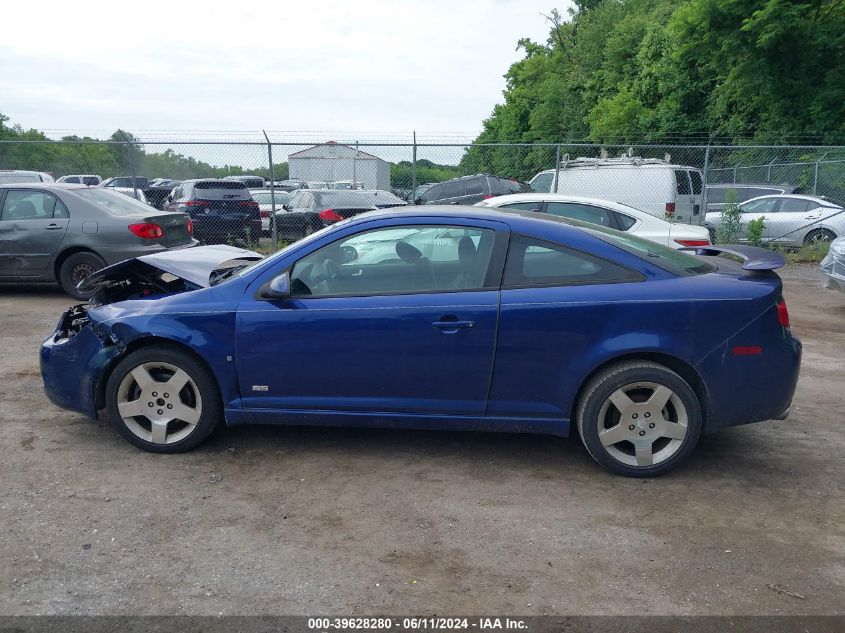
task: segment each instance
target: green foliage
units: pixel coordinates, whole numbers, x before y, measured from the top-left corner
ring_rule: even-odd
[[[726,204],[720,215],[720,224],[717,231],[716,242],[720,244],[731,244],[736,242],[741,230],[741,213],[738,205],[736,201],[737,197],[735,189],[726,191]]]
[[[753,246],[761,246],[763,233],[765,226],[765,216],[748,221],[746,228],[746,234],[749,241]]]
[[[591,140],[609,145],[634,141],[676,143],[679,138],[701,140],[714,136],[726,141],[794,142],[800,140],[835,143],[845,138],[845,4],[840,0],[600,0],[577,3],[568,20],[555,11],[548,16],[550,31],[546,43],[519,40],[524,56],[507,70],[504,103],[495,106],[476,142]],[[541,169],[553,167],[554,157],[527,152],[517,158],[507,158],[504,150],[476,147],[469,149],[460,165],[527,179]]]
[[[147,152],[131,134],[117,130],[105,141],[88,137],[66,136],[58,141],[52,141],[45,135],[37,130],[24,130],[19,126],[7,127],[8,118],[0,113],[0,141],[36,141],[32,143],[0,143],[0,168],[45,171],[57,176],[68,174],[98,174],[104,177],[130,174],[132,163],[138,176],[159,177],[182,179],[252,174],[270,178],[268,167],[254,167],[233,165],[215,166],[169,149],[159,152]],[[274,176],[278,181],[289,178],[287,162],[274,164]]]
[[[462,175],[461,171],[455,166],[443,165],[438,165],[427,159],[418,159],[416,173],[416,181],[417,185],[425,183],[445,181]],[[412,165],[410,161],[402,161],[390,164],[390,176],[391,186],[401,188],[411,188],[413,180]]]

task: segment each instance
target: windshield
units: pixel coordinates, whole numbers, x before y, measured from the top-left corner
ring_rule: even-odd
[[[589,224],[578,221],[570,222],[598,238],[630,253],[649,261],[671,273],[682,276],[690,276],[713,272],[716,267],[690,254],[659,244],[655,242],[593,224]]]
[[[272,197],[270,192],[253,192],[252,196],[255,201],[262,205],[268,205],[272,204]],[[290,200],[291,196],[288,192],[275,191],[275,201],[278,206],[286,203]]]
[[[68,190],[72,193],[98,205],[105,207],[113,213],[121,215],[125,214],[146,213],[153,211],[150,206],[122,193],[107,190],[99,188],[92,188],[90,189],[78,189]]]

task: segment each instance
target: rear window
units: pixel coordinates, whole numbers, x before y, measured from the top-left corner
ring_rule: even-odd
[[[232,181],[225,180],[220,181],[200,181],[195,183],[194,187],[198,190],[221,189],[242,190],[247,188],[246,184],[240,181],[230,180]]]
[[[123,214],[150,213],[154,211],[150,206],[122,193],[107,190],[99,188],[83,189],[72,189],[70,192],[100,206],[104,207],[113,213],[121,215]]]
[[[691,194],[691,187],[688,172],[683,170],[675,170],[675,174],[677,186],[677,191],[678,195],[687,195]]]
[[[698,195],[702,193],[702,177],[700,172],[696,171],[690,171],[689,173],[692,185],[692,190],[693,194]]]
[[[580,223],[576,224],[587,232],[604,241],[645,260],[669,272],[679,276],[691,276],[713,272],[716,267],[691,254],[662,245],[655,242],[595,225]]]

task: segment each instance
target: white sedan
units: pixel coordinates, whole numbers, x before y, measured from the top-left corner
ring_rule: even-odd
[[[675,248],[710,245],[710,237],[707,227],[678,223],[673,223],[626,205],[606,200],[550,193],[525,193],[499,196],[483,200],[474,206],[480,206],[547,213],[600,225],[627,232],[642,238]]]

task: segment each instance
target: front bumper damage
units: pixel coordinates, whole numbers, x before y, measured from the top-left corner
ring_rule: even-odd
[[[40,366],[46,396],[57,406],[83,413],[96,420],[98,406],[97,397],[101,386],[99,382],[109,364],[122,353],[123,347],[103,333],[98,333],[92,325],[87,314],[87,305],[77,305],[64,312],[55,331],[42,345],[40,353]]]

